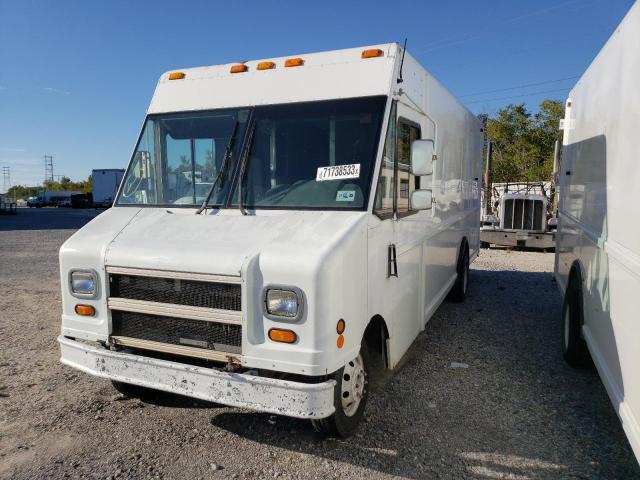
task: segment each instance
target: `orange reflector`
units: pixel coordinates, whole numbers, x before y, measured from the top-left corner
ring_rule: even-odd
[[[233,65],[230,70],[230,73],[240,73],[248,71],[248,66],[243,64],[235,64],[237,65]]]
[[[339,349],[343,347],[344,346],[344,342],[345,340],[343,335],[339,335],[336,342],[337,346]]]
[[[341,335],[343,333],[344,333],[346,325],[344,320],[342,319],[340,319],[337,323],[336,329],[337,333]]]
[[[78,315],[87,316],[93,316],[95,313],[95,309],[93,306],[87,305],[83,305],[79,304],[75,306],[75,311]]]
[[[269,338],[273,341],[287,343],[293,343],[297,340],[297,336],[292,330],[279,329],[271,328],[268,333]]]
[[[186,75],[184,72],[171,72],[169,75],[169,80],[173,80],[184,79]]]
[[[266,61],[264,62],[262,62],[258,63],[257,68],[257,70],[263,70],[274,69],[276,66],[274,62]]]
[[[380,49],[369,49],[362,51],[361,58],[370,58],[379,57],[383,56],[383,51]]]
[[[287,67],[293,67],[300,66],[304,65],[304,61],[303,59],[298,57],[299,58],[291,58],[286,60],[284,66]]]

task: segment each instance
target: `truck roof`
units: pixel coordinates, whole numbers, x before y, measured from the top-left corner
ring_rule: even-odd
[[[148,114],[157,113],[287,103],[380,95],[389,94],[396,58],[401,49],[396,42],[362,47],[240,62],[248,67],[246,72],[230,73],[231,67],[239,62],[219,65],[173,70],[161,75],[148,110]],[[380,57],[363,58],[362,51],[379,48],[382,52]],[[285,61],[290,58],[302,58],[302,66],[285,67]],[[274,62],[274,69],[257,70],[259,62]],[[170,72],[183,72],[184,79],[169,80]]]

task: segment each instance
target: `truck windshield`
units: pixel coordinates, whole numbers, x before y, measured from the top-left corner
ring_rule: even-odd
[[[235,206],[242,195],[242,204],[245,208],[362,209],[366,206],[375,160],[385,100],[384,96],[343,100],[271,106],[255,109],[254,123],[251,127],[252,140],[243,175],[239,179],[235,194],[232,198]]]
[[[211,111],[153,116],[148,117],[120,192],[118,204],[177,206],[195,206],[203,203],[218,176],[221,175],[209,202],[214,205],[221,205],[230,186],[229,168],[225,168],[225,156],[230,157],[238,150],[238,142],[233,138],[241,135],[249,115],[249,109]]]
[[[247,209],[335,209],[358,210],[366,208],[375,162],[386,97],[373,97],[289,104],[230,110],[149,116],[122,187],[118,204],[142,204],[170,206],[198,206],[205,200],[210,189],[216,185],[207,205],[214,207],[237,207],[239,201]]]

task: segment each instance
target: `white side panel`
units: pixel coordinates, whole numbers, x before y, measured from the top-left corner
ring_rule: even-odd
[[[640,236],[638,232],[638,211],[636,194],[640,179],[639,151],[640,95],[638,84],[640,77],[640,4],[636,3],[572,91],[568,100],[565,121],[563,164],[561,168],[560,224],[557,238],[556,273],[561,289],[565,289],[569,271],[573,264],[580,264],[583,281],[585,334],[592,356],[637,457],[640,458],[640,351],[639,345],[640,325],[638,321],[640,281]]]
[[[432,189],[435,202],[432,209],[418,212],[395,220],[384,220],[369,230],[369,271],[369,309],[370,315],[381,314],[387,321],[390,337],[390,363],[392,367],[398,362],[448,293],[455,279],[459,249],[463,238],[468,240],[471,259],[475,258],[479,249],[480,179],[483,140],[480,122],[407,52],[403,67],[403,83],[396,84],[397,73],[392,77],[391,90],[397,105],[398,117],[420,125],[422,137],[435,140],[437,158],[433,175],[420,178],[420,188]],[[386,278],[386,248],[389,243],[395,243],[397,251],[398,278]]]

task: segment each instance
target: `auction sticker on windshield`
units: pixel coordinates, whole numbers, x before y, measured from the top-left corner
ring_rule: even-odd
[[[359,178],[360,170],[360,164],[350,164],[348,165],[341,165],[322,167],[318,167],[317,172],[316,181],[323,181],[355,178]]]

